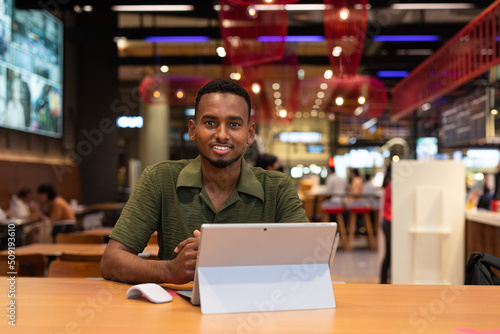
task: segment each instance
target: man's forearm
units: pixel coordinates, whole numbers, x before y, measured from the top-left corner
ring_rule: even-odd
[[[117,281],[129,283],[163,283],[168,281],[168,278],[166,274],[167,261],[151,260],[144,259],[134,254],[123,251],[104,255],[101,261],[101,273],[104,278]]]

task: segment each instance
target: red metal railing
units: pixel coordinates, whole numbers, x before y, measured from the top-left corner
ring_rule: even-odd
[[[393,109],[391,118],[397,120],[407,116],[423,104],[450,92],[476,77],[482,74],[492,67],[500,63],[500,0],[497,0],[461,30],[436,52],[417,67],[405,78],[395,85],[392,91],[393,97],[392,105]]]

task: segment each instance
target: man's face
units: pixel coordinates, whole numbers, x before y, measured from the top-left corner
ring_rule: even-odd
[[[233,164],[234,162],[239,161],[247,146],[253,142],[255,133],[255,124],[248,121],[248,108],[244,99],[240,96],[228,93],[210,93],[203,96],[198,105],[195,120],[189,120],[189,135],[191,141],[196,141],[202,159],[206,160],[213,166],[219,168],[224,168]]]

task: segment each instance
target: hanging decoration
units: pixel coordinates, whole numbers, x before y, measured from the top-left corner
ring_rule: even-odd
[[[367,20],[367,9],[366,11],[367,0],[324,0],[325,7],[324,16],[324,30],[327,43],[329,57],[333,72],[335,76],[354,75],[357,71],[361,60],[365,39]]]
[[[240,84],[250,92],[254,109],[254,114],[252,120],[261,124],[289,124],[293,121],[295,113],[297,109],[297,97],[299,89],[298,68],[298,63],[295,54],[284,56],[281,60],[255,66],[243,67],[243,75]]]
[[[285,43],[285,39],[288,30],[287,23],[287,14],[283,5],[273,5],[273,10],[264,10],[267,5],[259,6],[259,10],[252,6],[240,5],[228,0],[220,0],[219,18],[221,34],[225,44],[225,51],[232,65],[250,66],[278,60],[283,57]]]
[[[194,105],[197,92],[200,88],[210,81],[212,79],[196,76],[172,75],[152,75],[144,78],[139,85],[139,95],[145,103],[150,104],[163,103],[167,103],[170,105]]]
[[[368,119],[379,117],[386,109],[388,98],[387,90],[384,84],[376,77],[361,75],[355,75],[353,76],[340,78],[335,76],[330,79],[326,79],[322,77],[303,80],[301,84],[301,91],[299,108],[303,113],[308,112],[311,117],[322,112],[350,114],[363,119]]]
[[[384,112],[387,105],[388,97],[387,90],[384,84],[377,78],[372,76],[358,75],[341,78],[333,78],[328,80],[332,91],[330,101],[326,108],[327,111],[353,114],[354,116],[369,119],[378,117]]]

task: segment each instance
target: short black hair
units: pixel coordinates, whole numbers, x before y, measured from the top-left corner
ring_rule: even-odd
[[[228,93],[240,96],[244,98],[247,104],[248,108],[248,120],[250,120],[251,112],[251,99],[248,93],[244,88],[234,81],[229,80],[225,79],[218,79],[211,81],[202,87],[198,90],[195,102],[195,115],[200,101],[203,95],[211,93]]]
[[[54,188],[49,184],[43,184],[39,186],[37,192],[39,194],[47,194],[48,201],[49,200],[53,200],[57,195],[57,194]]]
[[[277,161],[278,157],[274,155],[265,153],[263,154],[259,154],[259,156],[257,158],[255,165],[255,167],[260,167],[264,169],[266,169],[270,166],[273,166],[276,161]]]
[[[17,193],[17,197],[20,198],[27,198],[30,193],[32,192],[31,189],[27,188],[24,188],[18,191],[20,192]]]

